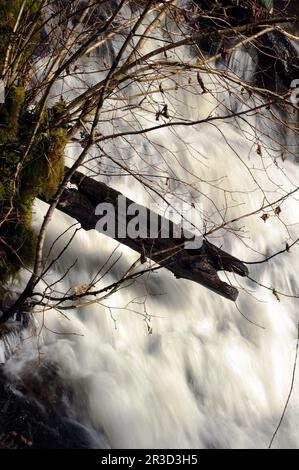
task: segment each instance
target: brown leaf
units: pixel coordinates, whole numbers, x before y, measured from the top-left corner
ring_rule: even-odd
[[[280,207],[281,206],[277,206],[274,211],[275,215],[279,216],[282,211]]]
[[[269,217],[270,216],[266,213],[264,213],[261,217],[261,218],[265,223]]]
[[[279,303],[280,301],[280,299],[277,292],[276,292],[275,288],[272,289],[272,293],[276,298]]]
[[[262,145],[258,144],[256,152],[258,155],[262,156],[262,151],[261,146]]]
[[[167,119],[171,118],[170,117],[168,113],[168,106],[169,105],[165,104],[162,109],[161,111],[157,111],[156,116],[156,121],[159,121],[160,116],[162,116]]]
[[[281,155],[281,160],[284,162],[286,159],[285,150],[282,150]]]
[[[166,103],[163,107],[162,112],[161,110],[161,115],[166,118],[169,119],[170,117],[168,113],[168,106]]]
[[[198,71],[197,74],[197,80],[202,90],[202,94],[203,94],[207,93],[207,89],[206,89],[203,81]]]

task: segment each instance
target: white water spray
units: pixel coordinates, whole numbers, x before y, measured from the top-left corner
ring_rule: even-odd
[[[298,248],[294,248],[264,264],[250,265],[250,276],[271,289],[265,290],[252,282],[228,275],[233,284],[241,283],[239,298],[235,304],[194,283],[176,279],[164,269],[141,280],[100,303],[66,312],[68,319],[54,311],[45,312],[42,356],[60,363],[63,379],[73,388],[75,395],[73,406],[80,422],[90,429],[97,447],[132,448],[266,448],[281,415],[289,390],[296,344],[299,299],[280,296],[279,302],[271,290],[297,295]],[[103,150],[117,162],[102,158],[100,163],[89,161],[84,171],[116,188],[140,204],[149,205],[156,196],[131,176],[110,176],[122,172],[116,163],[129,166],[132,173],[144,173],[161,194],[172,201],[176,198],[192,198],[203,205],[208,230],[220,223],[257,211],[266,199],[270,204],[296,188],[299,180],[299,168],[292,154],[296,143],[271,122],[251,113],[245,120],[231,120],[157,130],[145,136],[116,139],[103,145]],[[214,76],[204,77],[208,93],[202,95],[194,72],[177,79],[162,82],[164,88],[172,88],[166,93],[158,93],[133,111],[113,111],[104,115],[100,130],[103,134],[157,124],[154,113],[166,102],[172,119],[199,120],[215,113],[218,103],[236,110],[221,81]],[[287,242],[299,236],[298,193],[280,203],[281,213],[264,222],[259,211],[215,232],[210,240],[244,261],[255,261],[283,249]],[[88,282],[118,244],[95,232],[80,231],[53,271],[48,275],[47,282],[56,282],[78,257],[76,265],[58,285],[61,292]],[[297,380],[285,418],[273,446],[298,448],[299,389]],[[121,251],[122,258],[100,283],[101,287],[118,279],[139,255],[120,245],[110,264]],[[133,84],[106,103],[106,110],[121,103],[136,104],[147,85]],[[59,234],[66,230],[72,220],[57,212],[50,226],[45,254]],[[247,52],[234,52],[229,67],[244,71],[247,79],[253,62]],[[67,79],[60,91],[67,97],[79,83],[74,79]],[[239,108],[253,104],[256,98],[245,96],[239,95]],[[36,343],[24,342],[29,360],[36,352]],[[89,70],[98,68],[100,59],[96,57],[83,66]],[[40,220],[47,206],[37,202],[36,217]],[[180,56],[194,61],[188,48],[180,48]],[[68,151],[72,160],[80,150],[74,143]],[[65,235],[55,246],[54,256],[67,240]],[[20,361],[13,358],[6,365],[14,371]],[[88,81],[100,79],[83,71],[82,75]],[[149,39],[144,47],[150,50],[158,46]],[[280,158],[281,152],[288,145],[285,161]],[[159,81],[151,83],[152,89],[159,89]],[[262,156],[257,151],[256,141],[260,142]]]

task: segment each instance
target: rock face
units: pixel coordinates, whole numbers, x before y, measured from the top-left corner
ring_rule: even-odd
[[[257,85],[276,92],[280,94],[286,93],[290,87],[292,80],[296,79],[298,75],[299,61],[297,51],[290,41],[280,31],[274,31],[269,33],[259,40],[257,44],[258,48],[258,65],[256,79]]]
[[[230,25],[234,27],[241,26],[263,19],[270,19],[272,14],[276,17],[298,16],[298,6],[294,7],[294,2],[288,2],[268,0],[257,0],[250,2],[240,2],[236,0],[226,0],[219,2],[209,0],[201,1],[197,0],[198,10],[198,16],[193,16],[192,19],[187,19],[189,25],[197,30],[212,31],[224,28]],[[257,55],[256,64],[256,72],[253,85],[282,94],[289,90],[291,81],[298,78],[299,59],[297,51],[289,39],[282,33],[278,31],[272,31],[253,40],[246,48]],[[220,52],[222,56],[220,61],[227,65],[228,58],[227,49],[235,44],[236,34],[228,35],[224,38],[215,39],[215,35],[200,41],[199,45],[206,55],[210,56]],[[258,27],[243,34],[248,37],[260,31]],[[298,23],[295,30],[297,35]]]
[[[82,426],[78,424],[71,415],[69,403],[70,394],[62,384],[56,367],[51,364],[37,367],[33,365],[24,372],[22,378],[14,379],[7,376],[3,367],[0,365],[0,449],[56,449],[71,449],[88,448],[92,446],[90,436]]]

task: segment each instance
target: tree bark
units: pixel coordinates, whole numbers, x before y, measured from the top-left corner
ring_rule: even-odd
[[[126,210],[119,213],[118,208],[118,197],[123,195],[107,185],[84,175],[77,171],[70,182],[76,186],[65,191],[58,206],[59,210],[77,220],[86,231],[91,230],[95,228],[100,217],[96,215],[96,207],[101,203],[111,203],[115,209],[116,229],[115,239],[139,253],[142,260],[149,258],[169,270],[178,278],[187,279],[200,284],[228,299],[235,301],[238,295],[237,288],[219,279],[217,271],[226,271],[233,272],[241,276],[248,276],[248,268],[239,260],[205,240],[200,248],[192,249],[185,248],[186,235],[177,236],[177,226],[164,217],[158,216],[159,228],[169,226],[170,238],[155,237],[137,238],[131,238],[127,235],[123,237],[118,236],[118,228],[129,223],[136,215],[128,215]],[[154,213],[148,209],[139,205],[147,214],[146,221],[150,220]],[[125,198],[125,208],[134,203],[130,199]],[[146,229],[149,235],[149,225]]]

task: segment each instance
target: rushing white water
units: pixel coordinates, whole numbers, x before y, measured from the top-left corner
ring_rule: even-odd
[[[271,288],[267,290],[247,280],[229,276],[232,283],[240,286],[240,296],[235,304],[194,283],[177,279],[164,269],[143,279],[98,304],[66,312],[68,319],[55,311],[46,311],[44,318],[45,326],[51,330],[43,329],[43,357],[57,361],[61,366],[63,379],[73,387],[75,395],[73,406],[79,420],[93,435],[92,446],[119,448],[266,448],[280,418],[290,387],[296,344],[299,299],[280,296],[279,302],[270,289],[297,295],[298,250],[295,245],[289,253],[284,253],[263,264],[249,265],[250,277]],[[293,155],[296,142],[272,122],[252,114],[246,120],[215,122],[186,127],[165,128],[147,135],[108,142],[103,147],[105,152],[134,172],[146,174],[156,189],[172,201],[177,197],[202,203],[207,228],[258,210],[266,200],[272,203],[296,188],[299,180],[299,168]],[[132,112],[110,111],[109,122],[101,123],[101,133],[128,129],[132,126],[156,124],[155,114],[166,102],[172,119],[198,120],[211,114],[226,114],[225,105],[235,110],[254,103],[254,99],[235,91],[237,98],[229,97],[221,80],[214,76],[204,77],[208,93],[202,95],[195,73],[189,72],[175,79],[179,86],[176,91],[173,80],[163,82],[163,88],[172,87],[168,93],[157,93]],[[215,232],[209,239],[244,261],[257,261],[284,248],[299,234],[298,197],[297,193],[277,205],[282,208],[279,217],[270,209],[270,217],[265,223],[258,212]],[[54,283],[78,259],[74,267],[58,285],[61,292],[88,282],[118,244],[94,231],[87,233],[81,230],[46,280]],[[118,166],[105,158],[99,163],[90,160],[84,171],[109,184],[137,202],[149,205],[157,196],[130,176],[108,176],[104,173],[122,173]],[[273,446],[298,448],[299,384],[297,379],[285,418]],[[139,255],[120,245],[109,264],[122,252],[122,258],[98,285],[105,286],[120,276]],[[237,51],[231,59],[228,66],[248,79],[254,68],[253,58],[244,51]],[[66,230],[72,220],[57,212],[50,226],[45,254],[57,236]],[[141,100],[132,97],[147,87],[147,83],[141,86],[131,85],[116,97],[127,96],[127,105]],[[80,81],[70,78],[57,93],[71,94]],[[36,352],[36,343],[24,342],[29,360]],[[45,212],[45,204],[36,203],[36,225]],[[68,238],[65,234],[55,246],[51,256],[55,256]],[[12,358],[6,366],[17,371],[21,360]],[[181,58],[194,60],[188,48],[181,48]],[[101,61],[97,57],[89,60],[85,67],[97,67]],[[69,158],[74,158],[81,149],[70,145]],[[117,106],[122,102],[110,100],[105,107]],[[90,81],[99,79],[94,73],[83,77]],[[285,161],[281,157],[281,149],[288,144]],[[149,40],[144,47],[150,49],[156,45]],[[152,90],[159,88],[159,81],[150,84]],[[224,103],[224,109],[215,110],[220,101]],[[263,155],[257,152],[258,141]],[[148,321],[153,333],[148,334]]]

